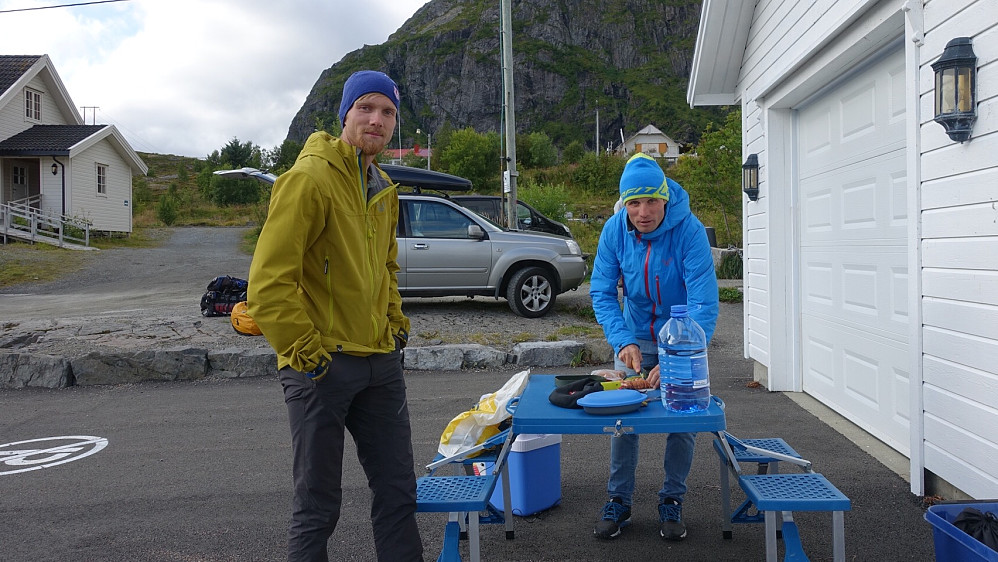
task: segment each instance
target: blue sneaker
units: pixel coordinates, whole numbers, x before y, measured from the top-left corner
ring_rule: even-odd
[[[594,529],[594,533],[597,538],[604,539],[613,539],[620,535],[623,528],[630,524],[631,510],[629,506],[623,506],[621,498],[613,497],[603,508],[600,518],[596,523]]]
[[[658,507],[661,525],[660,526],[660,535],[663,539],[671,541],[681,541],[686,537],[687,533],[686,528],[682,521],[682,506],[680,502],[672,498],[666,498],[660,503]]]

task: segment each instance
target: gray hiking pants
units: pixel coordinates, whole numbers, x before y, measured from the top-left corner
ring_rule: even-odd
[[[378,561],[422,561],[422,545],[415,518],[416,490],[410,424],[400,352],[359,357],[333,353],[326,376],[317,383],[287,366],[279,372],[288,410],[293,449],[294,492],[292,521],[289,528],[289,561],[327,561],[327,541],[338,523],[342,498],[341,484],[345,429],[349,431],[355,442],[359,460],[366,474],[372,494],[371,517]]]

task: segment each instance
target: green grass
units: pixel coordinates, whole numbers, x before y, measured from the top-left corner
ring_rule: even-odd
[[[52,245],[41,243],[33,245],[17,242],[4,245],[0,251],[0,288],[23,283],[42,282],[53,280],[67,273],[79,270],[92,258],[92,252],[63,249]]]
[[[721,287],[719,290],[719,301],[727,303],[741,303],[743,300],[743,294],[740,289],[732,287]]]

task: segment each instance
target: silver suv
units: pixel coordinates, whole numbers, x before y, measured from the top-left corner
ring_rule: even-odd
[[[475,296],[505,297],[515,314],[529,318],[541,317],[552,310],[558,294],[579,288],[588,272],[581,248],[574,239],[544,233],[507,230],[444,197],[419,192],[424,189],[432,189],[435,181],[453,182],[455,176],[415,168],[383,166],[393,181],[415,189],[414,193],[400,192],[400,219],[397,232],[399,273],[398,277],[399,291],[403,297]],[[250,168],[237,170],[219,170],[214,174],[231,178],[255,178],[272,184],[277,178],[273,174]]]

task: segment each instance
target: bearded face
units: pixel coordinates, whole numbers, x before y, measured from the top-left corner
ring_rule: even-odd
[[[350,144],[361,149],[363,156],[376,156],[382,152],[390,141],[396,124],[397,116],[397,111],[395,106],[389,98],[379,93],[369,93],[357,99],[346,114],[345,121],[341,138]]]

